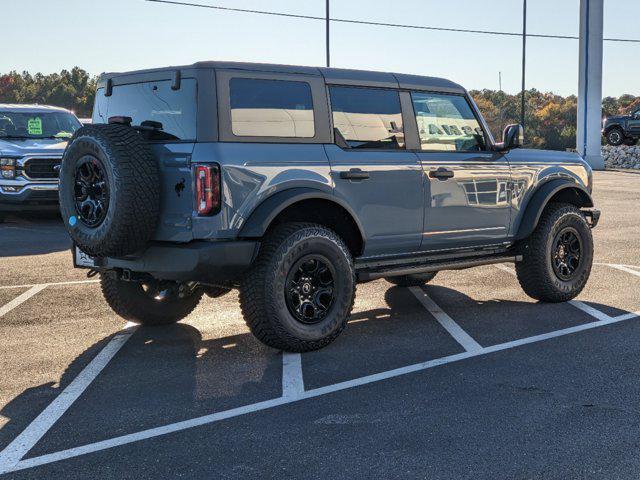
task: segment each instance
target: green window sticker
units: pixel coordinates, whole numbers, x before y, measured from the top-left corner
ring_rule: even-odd
[[[42,127],[42,122],[41,118],[37,117],[28,120],[27,125],[27,129],[29,134],[32,135],[42,135],[43,132]]]

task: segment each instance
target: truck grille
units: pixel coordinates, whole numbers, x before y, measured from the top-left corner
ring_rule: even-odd
[[[23,168],[25,175],[31,179],[38,180],[58,179],[58,168],[55,168],[60,165],[61,159],[57,158],[30,158],[25,163]]]

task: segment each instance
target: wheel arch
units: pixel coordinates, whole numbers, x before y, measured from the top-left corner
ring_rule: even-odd
[[[239,232],[239,236],[245,238],[261,238],[272,228],[285,221],[297,221],[316,222],[324,225],[332,229],[341,236],[354,256],[358,256],[364,251],[365,237],[364,230],[355,213],[349,206],[331,194],[310,188],[293,188],[274,194],[266,199],[256,207],[247,219]]]
[[[560,202],[569,203],[581,208],[590,208],[595,205],[588,190],[583,186],[577,183],[564,179],[556,179],[547,182],[538,187],[527,204],[523,215],[517,229],[515,240],[521,240],[531,235],[537,226],[543,211],[550,202]]]

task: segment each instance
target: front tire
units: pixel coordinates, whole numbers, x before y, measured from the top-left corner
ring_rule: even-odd
[[[619,146],[623,144],[625,139],[624,132],[619,128],[613,128],[606,133],[606,139],[608,144],[614,146]]]
[[[271,347],[290,352],[305,352],[319,349],[331,343],[344,329],[354,303],[356,280],[352,257],[342,239],[334,232],[321,225],[305,223],[287,223],[276,228],[266,237],[255,263],[241,284],[239,299],[244,318],[252,333],[262,342]]]
[[[177,322],[188,316],[197,306],[203,293],[200,289],[192,290],[186,285],[173,282],[152,281],[144,282],[124,281],[107,274],[101,274],[100,282],[104,298],[115,313],[128,321],[147,326],[169,325]]]
[[[575,298],[583,289],[589,277],[593,260],[593,240],[590,227],[578,208],[570,204],[552,203],[546,207],[535,230],[522,246],[523,261],[516,263],[516,271],[519,282],[526,294],[535,299],[546,302],[563,302]]]
[[[429,273],[412,274],[400,276],[385,278],[390,283],[403,287],[420,286],[429,283],[436,276],[437,272],[427,272]]]

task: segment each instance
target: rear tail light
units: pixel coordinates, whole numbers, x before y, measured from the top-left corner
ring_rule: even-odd
[[[221,206],[220,191],[220,169],[218,165],[197,165],[195,168],[196,204],[196,211],[198,215],[203,216],[213,215],[219,211]]]

